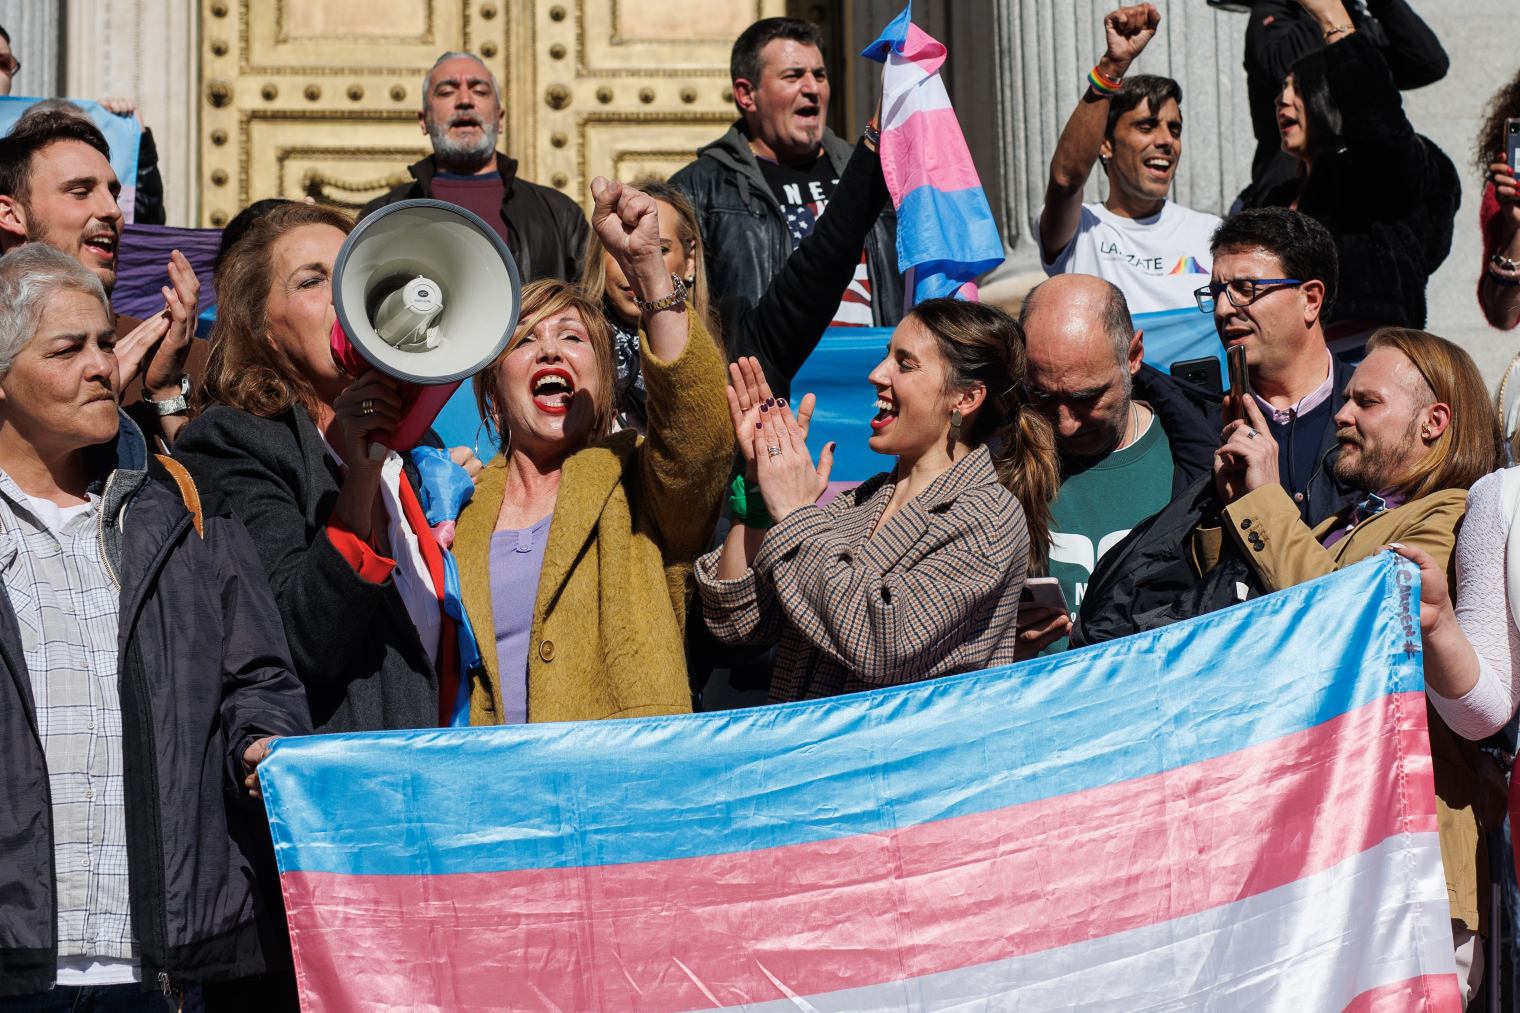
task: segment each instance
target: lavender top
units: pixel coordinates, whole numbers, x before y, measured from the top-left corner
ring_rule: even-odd
[[[495,531],[491,539],[489,564],[490,586],[499,674],[503,697],[503,723],[527,723],[527,671],[534,607],[552,513],[527,529]]]

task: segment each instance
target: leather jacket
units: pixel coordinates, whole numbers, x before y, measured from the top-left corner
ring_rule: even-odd
[[[714,302],[727,297],[739,297],[752,305],[758,302],[793,250],[785,217],[763,176],[740,122],[736,122],[724,136],[698,150],[698,158],[671,177],[670,181],[687,195],[699,215],[706,252],[708,281]],[[896,212],[888,205],[865,241],[870,275],[873,319],[876,326],[893,327],[903,316],[903,282],[896,259]],[[825,129],[822,145],[837,173],[842,174],[853,147]]]

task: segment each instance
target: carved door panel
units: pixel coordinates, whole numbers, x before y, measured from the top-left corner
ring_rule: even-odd
[[[537,167],[537,181],[559,187],[589,208],[589,182],[597,174],[632,180],[644,175],[667,176],[693,159],[696,148],[718,137],[735,117],[729,82],[729,57],[734,38],[755,19],[786,13],[786,0],[561,0],[537,4],[533,39],[517,56],[532,61],[534,89],[539,105],[525,162]]]
[[[734,117],[728,78],[729,50],[736,35],[754,19],[785,13],[785,0],[292,0],[201,0],[201,224],[220,225],[254,199],[308,195],[356,208],[406,177],[405,166],[430,150],[416,123],[423,75],[440,53],[454,49],[477,51],[501,80],[507,115],[501,147],[518,159],[523,177],[559,188],[589,207],[588,180],[599,173],[630,179],[649,173],[667,175],[691,159],[695,148],[719,135]]]
[[[202,224],[220,225],[253,200],[273,196],[296,197],[309,195],[356,207],[406,178],[405,166],[430,150],[417,125],[423,75],[441,52],[466,48],[481,54],[499,75],[515,19],[502,9],[502,0],[202,0],[201,104]]]

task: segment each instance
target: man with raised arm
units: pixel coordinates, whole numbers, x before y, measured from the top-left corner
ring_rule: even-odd
[[[1044,205],[1036,217],[1042,264],[1047,274],[1078,273],[1098,275],[1123,291],[1130,312],[1137,315],[1192,307],[1194,290],[1210,270],[1209,240],[1219,217],[1180,206],[1168,198],[1182,152],[1181,89],[1175,80],[1151,75],[1125,76],[1157,31],[1161,15],[1151,3],[1122,7],[1104,18],[1107,49],[1088,76],[1087,88],[1068,120],[1051,161]],[[1083,203],[1082,194],[1096,161],[1102,164],[1108,180],[1108,196],[1103,202]]]

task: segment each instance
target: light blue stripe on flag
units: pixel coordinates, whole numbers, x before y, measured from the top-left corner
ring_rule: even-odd
[[[1133,314],[1133,325],[1144,332],[1145,361],[1166,373],[1174,362],[1212,356],[1220,362],[1221,376],[1225,375],[1225,356],[1215,328],[1212,314],[1201,313],[1196,307]]]
[[[1417,571],[1386,553],[1374,560],[1235,608],[1120,641],[1001,669],[837,698],[732,712],[556,725],[323,736],[281,740],[261,773],[283,869],[383,875],[498,871],[656,861],[832,840],[1038,801],[1183,767],[1303,731],[1394,692],[1418,692],[1423,685],[1417,645]]]
[[[961,286],[1000,264],[1004,258],[1001,241],[983,189],[979,188],[946,193],[930,186],[922,186],[904,195],[898,205],[897,249],[901,267],[917,267],[915,301],[954,295]]]

